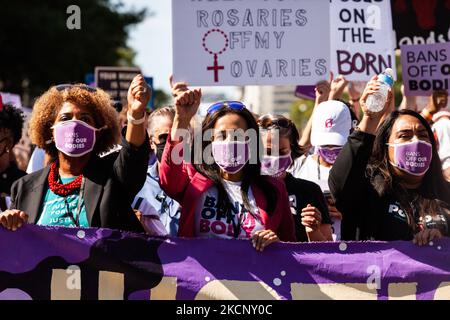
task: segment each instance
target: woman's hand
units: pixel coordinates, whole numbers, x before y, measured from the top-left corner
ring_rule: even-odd
[[[331,81],[331,92],[330,90],[329,100],[334,100],[341,99],[345,89],[347,86],[349,82],[345,78],[343,75],[337,75],[339,76],[335,79]]]
[[[27,223],[28,219],[28,215],[24,212],[19,210],[7,210],[1,213],[0,214],[0,224],[5,228],[9,230],[15,231],[19,228],[23,226],[23,224]]]
[[[150,100],[151,96],[151,89],[146,82],[142,75],[137,75],[133,80],[130,85],[127,98],[128,102],[128,111],[132,117],[136,119],[140,119],[144,116],[147,104]]]
[[[322,81],[318,83],[317,82],[315,90],[316,100],[315,104],[316,106],[323,102],[328,101],[328,100],[330,93],[331,87],[329,82],[327,81]]]
[[[262,231],[257,231],[252,237],[251,239],[254,247],[257,251],[261,251],[261,252],[269,245],[275,242],[279,242],[280,240],[276,234],[271,230],[260,230]]]
[[[337,209],[333,200],[334,199],[328,198],[327,197],[327,201],[330,218],[334,219],[335,220],[342,220],[342,213],[338,210]]]
[[[181,120],[189,122],[195,114],[196,114],[200,104],[202,94],[200,89],[196,89],[192,90],[189,90],[182,92],[175,97],[176,116]]]
[[[316,208],[308,204],[308,206],[307,207],[302,209],[301,219],[302,225],[306,227],[306,232],[309,233],[314,232],[318,230],[321,224],[322,219],[321,212]]]
[[[431,240],[442,238],[443,236],[439,229],[425,229],[415,234],[413,241],[413,243],[420,246],[427,245]]]
[[[366,102],[369,95],[373,94],[378,91],[380,87],[380,83],[378,81],[378,76],[375,76],[371,78],[371,79],[367,84],[364,90],[360,100],[360,104],[364,114],[370,118],[379,119],[383,116],[385,112],[389,107],[391,103],[392,97],[393,99],[392,89],[389,90],[388,96],[384,107],[381,111],[377,112],[372,112],[367,109]]]
[[[364,90],[360,100],[360,106],[364,113],[364,116],[359,125],[360,131],[375,135],[378,127],[386,112],[390,107],[393,97],[392,89],[390,89],[388,93],[388,97],[384,107],[381,111],[377,112],[372,112],[367,109],[366,103],[368,96],[376,92],[380,88],[380,84],[377,80],[379,76],[374,76],[367,84]]]

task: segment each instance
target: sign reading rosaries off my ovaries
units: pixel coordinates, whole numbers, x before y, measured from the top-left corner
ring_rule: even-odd
[[[392,22],[390,0],[332,0],[330,17],[331,27],[331,66],[333,71],[343,75],[349,80],[356,81],[366,81],[375,74],[379,74],[389,67],[395,70],[395,46]]]
[[[401,46],[401,55],[403,82],[405,87],[405,95],[410,96],[429,96],[434,90],[444,90],[450,92],[450,42],[440,44],[412,45]]]
[[[172,0],[173,32],[173,72],[175,81],[186,81],[191,85],[241,85],[314,84],[327,78],[329,71],[329,0],[230,0]]]

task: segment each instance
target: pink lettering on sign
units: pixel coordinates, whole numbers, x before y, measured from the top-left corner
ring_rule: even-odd
[[[214,62],[213,66],[208,66],[206,70],[214,72],[214,82],[219,82],[219,71],[225,69],[225,67],[218,64],[218,56],[224,53],[227,49],[229,45],[229,41],[228,37],[225,32],[219,29],[210,29],[204,36],[202,42],[203,48],[204,46],[205,51],[214,56]],[[208,38],[213,39],[211,42],[216,42],[217,40],[210,37],[215,35],[218,35],[223,38],[224,43],[223,47],[218,50],[217,51],[211,48],[214,44],[208,44]]]

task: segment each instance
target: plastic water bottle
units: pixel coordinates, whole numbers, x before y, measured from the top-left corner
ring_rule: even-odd
[[[392,68],[388,68],[378,76],[378,81],[380,84],[380,88],[374,93],[368,96],[366,102],[366,106],[368,111],[373,112],[380,112],[384,107],[387,100],[389,89],[393,86],[394,80],[393,81],[394,75]]]

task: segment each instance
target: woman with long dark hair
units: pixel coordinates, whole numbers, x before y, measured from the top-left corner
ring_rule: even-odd
[[[392,92],[382,112],[372,113],[367,110],[365,104],[367,97],[379,88],[375,76],[368,84],[361,98],[361,105],[365,115],[356,131],[349,137],[348,141],[330,173],[329,184],[336,201],[337,208],[346,214],[342,223],[356,223],[360,229],[360,239],[391,240],[413,240],[421,246],[436,238],[449,235],[450,223],[450,185],[444,179],[434,137],[428,122],[414,111],[408,110],[394,111],[381,122],[392,97]]]
[[[295,160],[304,154],[299,144],[299,133],[294,123],[290,120],[280,115],[267,114],[258,119],[262,137],[266,152],[263,158],[261,171],[264,174],[277,178],[285,183],[289,198],[291,211],[294,219],[296,236],[298,242],[317,241],[332,241],[331,221],[324,195],[318,185],[310,181],[294,177],[287,169],[291,168]]]
[[[278,241],[295,241],[294,227],[289,207],[287,192],[282,182],[260,174],[259,152],[262,148],[259,138],[259,129],[255,119],[242,103],[235,101],[218,102],[210,107],[202,124],[200,139],[203,156],[199,161],[193,161],[194,165],[176,158],[186,152],[186,148],[179,152],[180,139],[178,135],[183,130],[187,131],[191,119],[196,113],[200,103],[201,90],[189,90],[175,93],[176,114],[173,122],[172,131],[168,138],[160,166],[160,185],[170,197],[178,201],[182,208],[178,235],[187,237],[252,239],[255,248],[262,251],[269,244]]]

